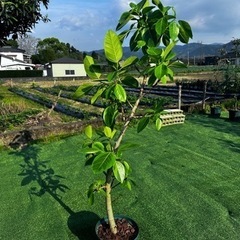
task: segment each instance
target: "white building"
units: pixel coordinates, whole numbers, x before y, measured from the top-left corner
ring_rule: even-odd
[[[30,63],[30,56],[26,54],[25,55],[25,50],[14,48],[10,46],[5,46],[0,48],[0,70],[27,70],[32,69],[36,66],[35,65]]]
[[[86,75],[86,71],[85,71],[83,62],[79,60],[67,57],[63,57],[55,60],[45,65],[45,66],[47,70],[47,76],[52,77],[85,77]]]

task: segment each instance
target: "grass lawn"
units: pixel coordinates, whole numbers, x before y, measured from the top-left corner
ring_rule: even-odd
[[[125,139],[136,142],[138,146],[130,151],[126,157],[131,159],[133,171],[132,175],[137,185],[133,187],[133,192],[125,189],[116,188],[113,197],[115,214],[126,214],[134,219],[139,225],[141,240],[201,240],[205,239],[214,240],[226,239],[233,240],[240,240],[240,124],[228,122],[224,119],[213,119],[206,116],[188,116],[184,124],[165,127],[158,132],[153,128],[149,127],[138,135],[135,129],[131,129]],[[93,178],[90,167],[84,167],[84,157],[79,152],[83,141],[82,136],[74,136],[54,142],[33,145],[21,151],[0,151],[0,174],[1,180],[0,211],[0,239],[7,240],[66,240],[71,239],[94,240],[94,225],[99,218],[105,216],[105,210],[98,200],[104,200],[101,195],[97,196],[96,203],[92,206],[88,205],[86,195],[87,188]],[[41,180],[33,181],[38,176]],[[41,189],[40,185],[49,186]]]

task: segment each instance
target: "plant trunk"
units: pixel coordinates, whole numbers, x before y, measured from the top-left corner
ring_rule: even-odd
[[[112,233],[115,234],[117,233],[117,228],[114,217],[112,205],[111,194],[112,174],[112,170],[109,169],[106,176],[106,200],[107,214],[110,227]]]

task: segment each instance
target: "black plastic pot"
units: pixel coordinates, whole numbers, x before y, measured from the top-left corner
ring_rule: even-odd
[[[215,107],[211,107],[211,111],[210,115],[213,117],[220,117],[221,113],[221,107],[219,106],[213,106]]]
[[[232,121],[240,121],[240,110],[238,109],[232,109],[228,110],[229,112],[229,120]]]
[[[134,235],[128,240],[137,240],[141,239],[139,237],[139,228],[136,222],[127,216],[123,215],[116,215],[115,218],[115,220],[120,219],[126,219],[129,224],[133,226],[132,227],[135,229]],[[95,227],[95,232],[98,239],[102,239],[98,236],[98,230],[100,225],[108,224],[108,218],[104,218],[100,219],[97,223]]]

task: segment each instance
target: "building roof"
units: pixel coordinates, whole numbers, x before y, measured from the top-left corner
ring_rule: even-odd
[[[4,47],[0,47],[0,52],[17,52],[24,53],[25,51],[25,50],[17,48],[15,48],[11,46],[2,46]]]
[[[67,57],[64,57],[51,61],[51,64],[56,63],[64,64],[68,63],[77,64],[82,64],[83,62],[79,60]]]

